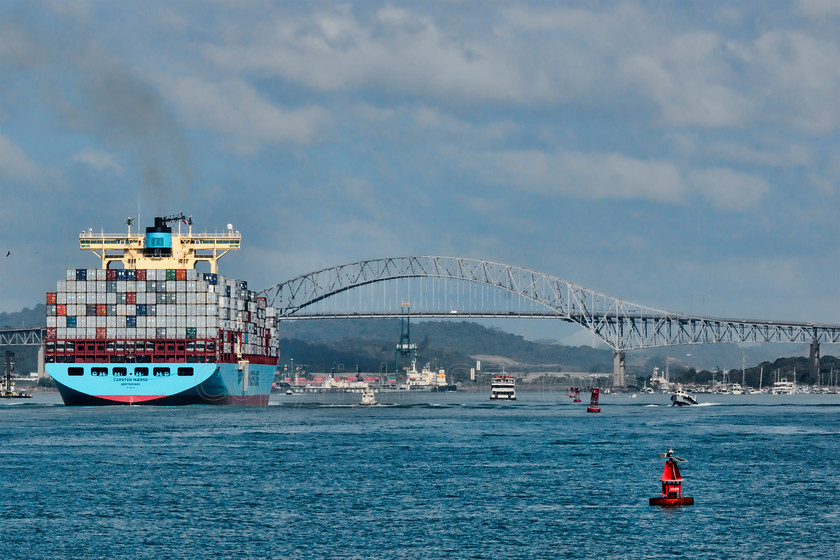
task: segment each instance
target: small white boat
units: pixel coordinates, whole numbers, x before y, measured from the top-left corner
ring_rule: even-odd
[[[504,373],[494,376],[491,382],[491,392],[490,399],[495,400],[499,399],[504,400],[516,400],[515,387],[515,378],[503,372]]]
[[[377,404],[374,391],[368,387],[363,390],[361,399],[358,405],[365,406],[369,406]]]
[[[698,403],[694,397],[686,392],[683,388],[678,388],[671,396],[672,406],[682,406],[697,405]]]

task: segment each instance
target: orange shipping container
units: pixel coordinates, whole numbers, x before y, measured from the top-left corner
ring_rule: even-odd
[[[97,328],[96,331],[96,338],[99,339],[103,339],[107,338],[107,329],[105,328]]]
[[[56,315],[61,316],[66,316],[66,304],[57,304],[56,309]]]
[[[186,269],[177,269],[176,272],[176,280],[186,280]]]
[[[55,292],[48,292],[46,295],[46,303],[49,304],[56,304],[56,297],[57,297]]]
[[[100,316],[105,316],[107,312],[107,306],[104,304],[97,304],[96,307],[96,314]]]

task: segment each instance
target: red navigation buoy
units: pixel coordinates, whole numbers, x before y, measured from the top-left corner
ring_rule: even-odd
[[[592,389],[591,395],[590,404],[587,408],[587,412],[594,413],[599,413],[601,410],[599,406],[599,389],[600,388],[596,387]]]
[[[649,498],[649,505],[655,505],[668,507],[675,506],[693,505],[694,501],[693,497],[682,497],[681,490],[682,478],[677,463],[680,462],[686,462],[687,460],[673,455],[673,449],[669,449],[666,453],[660,453],[658,457],[666,459],[663,473],[661,478],[662,490],[662,497]]]
[[[579,388],[575,388],[574,391],[574,397],[573,402],[581,402],[580,394],[580,390]]]

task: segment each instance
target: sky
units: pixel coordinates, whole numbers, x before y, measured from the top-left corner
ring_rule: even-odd
[[[77,247],[80,230],[124,232],[126,216],[139,216],[143,228],[157,215],[191,214],[195,231],[223,231],[229,222],[243,235],[242,249],[223,258],[220,271],[261,289],[321,268],[383,256],[436,255],[476,258],[533,269],[644,306],[707,316],[840,323],[840,181],[840,3],[827,0],[774,1],[394,2],[143,1],[0,1],[0,311],[18,311],[42,302],[68,268],[96,268],[101,261]]]

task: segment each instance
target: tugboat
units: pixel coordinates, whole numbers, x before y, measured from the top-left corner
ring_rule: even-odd
[[[503,372],[501,374],[494,376],[494,377],[491,383],[491,392],[490,399],[493,400],[501,399],[510,400],[516,400],[515,387],[515,378]]]
[[[587,413],[599,413],[601,410],[599,404],[599,387],[592,388],[590,403],[587,409]]]
[[[15,374],[14,371],[14,352],[6,351],[6,363],[4,380],[2,388],[0,388],[0,398],[30,398],[33,396],[25,391],[16,391],[14,381]]]
[[[662,493],[661,497],[649,498],[649,505],[654,505],[666,507],[683,506],[694,505],[694,497],[682,497],[681,492],[681,488],[682,478],[677,463],[680,462],[687,462],[687,460],[673,455],[673,449],[668,449],[667,453],[660,453],[658,458],[665,458],[666,460],[663,473],[661,477]]]
[[[368,387],[363,390],[361,399],[359,403],[360,406],[371,406],[377,404],[374,391]]]
[[[684,406],[697,405],[698,403],[694,397],[689,394],[683,389],[679,386],[671,396],[672,406]]]

